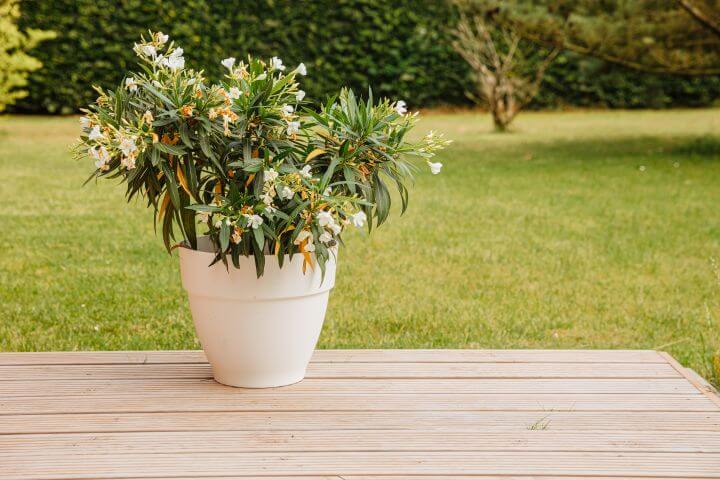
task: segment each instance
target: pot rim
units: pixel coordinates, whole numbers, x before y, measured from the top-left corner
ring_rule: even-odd
[[[178,249],[182,249],[189,255],[200,255],[215,258],[216,253],[213,251],[205,249],[193,249],[187,244],[187,240],[184,240],[177,244]],[[202,235],[197,237],[199,248],[201,241],[209,247],[207,248],[212,248],[212,243],[209,239],[209,235]],[[333,258],[337,261],[338,249],[339,244],[328,248],[331,253]],[[268,252],[263,254],[266,258],[278,256],[276,254]],[[241,254],[241,257],[251,259],[254,256]],[[290,255],[286,253],[282,256],[289,259]],[[303,254],[300,252],[295,252],[293,256]],[[309,253],[315,258],[314,252]]]

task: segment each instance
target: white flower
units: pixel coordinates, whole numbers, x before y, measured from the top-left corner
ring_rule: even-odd
[[[289,105],[283,105],[281,109],[281,111],[284,116],[288,116],[292,114],[294,110],[293,106]]]
[[[342,229],[343,228],[339,225],[335,223],[329,225],[328,226],[334,235],[338,235],[341,233]]]
[[[237,87],[231,87],[228,93],[228,97],[232,99],[237,99],[241,97],[242,91]]]
[[[367,221],[367,217],[364,211],[359,211],[359,212],[351,216],[351,220],[354,226],[360,228],[364,226],[366,221]]]
[[[235,229],[232,234],[231,238],[233,242],[233,243],[238,244],[242,241],[242,235],[240,230],[239,229]]]
[[[296,99],[297,102],[301,102],[304,98],[306,94],[305,91],[301,90],[298,90],[295,95]]]
[[[142,120],[147,123],[151,123],[154,121],[154,117],[151,111],[149,110],[147,110],[143,115]]]
[[[235,57],[229,57],[221,61],[221,64],[229,70],[232,71],[234,65],[236,60]]]
[[[293,135],[299,133],[300,129],[300,122],[296,121],[290,121],[289,123],[288,121],[287,131],[287,135]]]
[[[333,240],[333,236],[328,232],[324,231],[319,237],[319,239],[322,243],[326,243],[326,244],[332,241]]]
[[[97,126],[93,127],[88,136],[89,141],[90,140],[98,140],[104,138],[104,134],[100,131],[100,127],[96,125]]]
[[[296,72],[301,75],[305,76],[307,75],[307,71],[306,67],[304,63],[300,63],[296,69]]]
[[[316,217],[318,221],[318,224],[322,227],[333,224],[335,222],[331,213],[327,211],[320,211],[317,215]]]
[[[135,164],[135,158],[132,156],[126,156],[128,157],[123,157],[121,160],[121,165],[125,167],[129,170],[134,169],[136,165]]]
[[[269,209],[273,201],[273,196],[269,193],[264,193],[261,198],[264,204],[265,204]]]
[[[428,161],[427,163],[431,170],[432,174],[439,174],[443,165],[441,162],[432,162]]]
[[[264,171],[263,177],[265,183],[274,182],[278,177],[279,173],[273,169],[275,168],[271,168],[269,169]]]
[[[119,144],[119,148],[125,156],[131,156],[131,154],[137,150],[137,146],[134,138],[123,138]]]
[[[293,198],[294,194],[294,192],[290,188],[286,186],[282,186],[278,194],[281,199],[286,199],[288,200]]]
[[[402,100],[400,100],[396,102],[395,107],[395,111],[400,115],[405,115],[407,112],[406,102]]]
[[[316,248],[315,247],[314,243],[307,243],[309,244],[305,245],[304,250],[307,252],[314,252]]]
[[[262,73],[256,77],[256,80],[261,81],[259,80],[263,80],[267,78],[267,73]]]
[[[217,219],[214,224],[214,225],[216,228],[220,228],[222,225],[222,219]]]
[[[246,214],[245,216],[247,220],[247,226],[252,228],[255,229],[259,228],[263,223],[263,219],[259,215],[253,214],[255,215],[248,215]]]
[[[310,165],[305,165],[299,172],[301,176],[307,179],[312,178],[311,167]]]
[[[88,152],[91,157],[96,160],[95,163],[96,168],[105,169],[106,165],[110,161],[110,156],[105,147],[103,146],[93,148],[89,148]]]
[[[324,190],[323,195],[326,196],[330,196],[332,194],[332,190],[331,187],[328,187]]]
[[[167,57],[162,60],[162,64],[173,70],[181,69],[185,67],[184,66],[185,61],[183,56],[182,56],[184,52],[182,48],[177,48]]]
[[[169,35],[164,34],[161,32],[157,32],[156,36],[157,40],[157,42],[161,45],[165,44],[169,39]]]
[[[156,56],[157,52],[155,46],[147,44],[143,44],[145,45],[140,45],[139,49],[142,54],[148,57],[152,57]]]
[[[284,66],[282,61],[280,58],[276,57],[272,57],[270,64],[271,69],[277,70],[284,71],[286,67]]]
[[[211,213],[202,211],[197,213],[203,223],[207,223],[208,222],[210,217],[210,214]]]
[[[125,79],[125,85],[128,90],[132,92],[133,92],[137,91],[138,87],[138,85],[133,77],[129,77]]]
[[[84,130],[90,128],[92,124],[91,120],[87,117],[86,116],[82,116],[79,121],[80,121],[81,128]]]
[[[308,239],[308,243],[312,244],[313,243],[313,239],[312,234],[309,230],[302,230],[298,235],[294,241],[293,244],[298,245],[307,239]]]

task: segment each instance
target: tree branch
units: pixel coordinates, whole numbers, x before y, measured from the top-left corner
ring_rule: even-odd
[[[595,57],[609,62],[618,64],[629,68],[648,73],[671,74],[697,76],[710,76],[720,74],[720,66],[706,67],[693,67],[681,68],[647,65],[578,44],[570,42],[566,39],[559,41],[553,41],[531,33],[526,31],[518,30],[520,35],[532,42],[552,48],[566,49],[574,52]]]
[[[717,36],[720,37],[720,23],[712,19],[695,4],[694,4],[692,0],[677,0],[680,6],[701,24]]]

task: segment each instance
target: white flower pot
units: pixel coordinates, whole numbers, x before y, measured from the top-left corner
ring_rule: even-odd
[[[325,278],[321,281],[321,273],[318,266],[303,273],[303,255],[297,254],[290,262],[287,258],[280,269],[276,256],[266,255],[264,275],[257,279],[253,257],[240,257],[240,269],[230,266],[228,270],[221,261],[209,268],[214,256],[209,238],[198,238],[198,250],[179,248],[182,283],[189,296],[189,303],[198,336],[212,368],[215,380],[226,385],[254,388],[274,387],[295,383],[303,379],[322,328],[330,291],[335,283],[336,259],[332,258],[327,262]]]

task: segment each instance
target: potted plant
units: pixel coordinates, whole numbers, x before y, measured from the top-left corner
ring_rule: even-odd
[[[81,117],[82,134],[74,150],[78,158],[91,158],[96,168],[91,178],[121,179],[127,186],[127,200],[142,196],[152,210],[168,251],[179,246],[181,274],[198,335],[218,382],[234,386],[263,387],[286,385],[302,379],[320,333],[330,290],[334,284],[338,245],[346,228],[379,225],[386,220],[391,207],[390,183],[396,188],[404,211],[408,202],[407,184],[415,167],[403,158],[407,155],[425,158],[433,173],[438,173],[442,165],[428,160],[448,142],[432,132],[414,144],[405,139],[418,117],[407,113],[404,102],[361,100],[346,88],[321,106],[307,106],[298,79],[307,73],[303,63],[289,70],[277,56],[266,62],[252,57],[243,63],[229,57],[221,62],[227,73],[220,82],[209,82],[201,71],[186,69],[182,50],[161,33],[154,33],[134,46],[141,70],[127,75],[117,89],[106,91],[96,87],[99,96]]]

